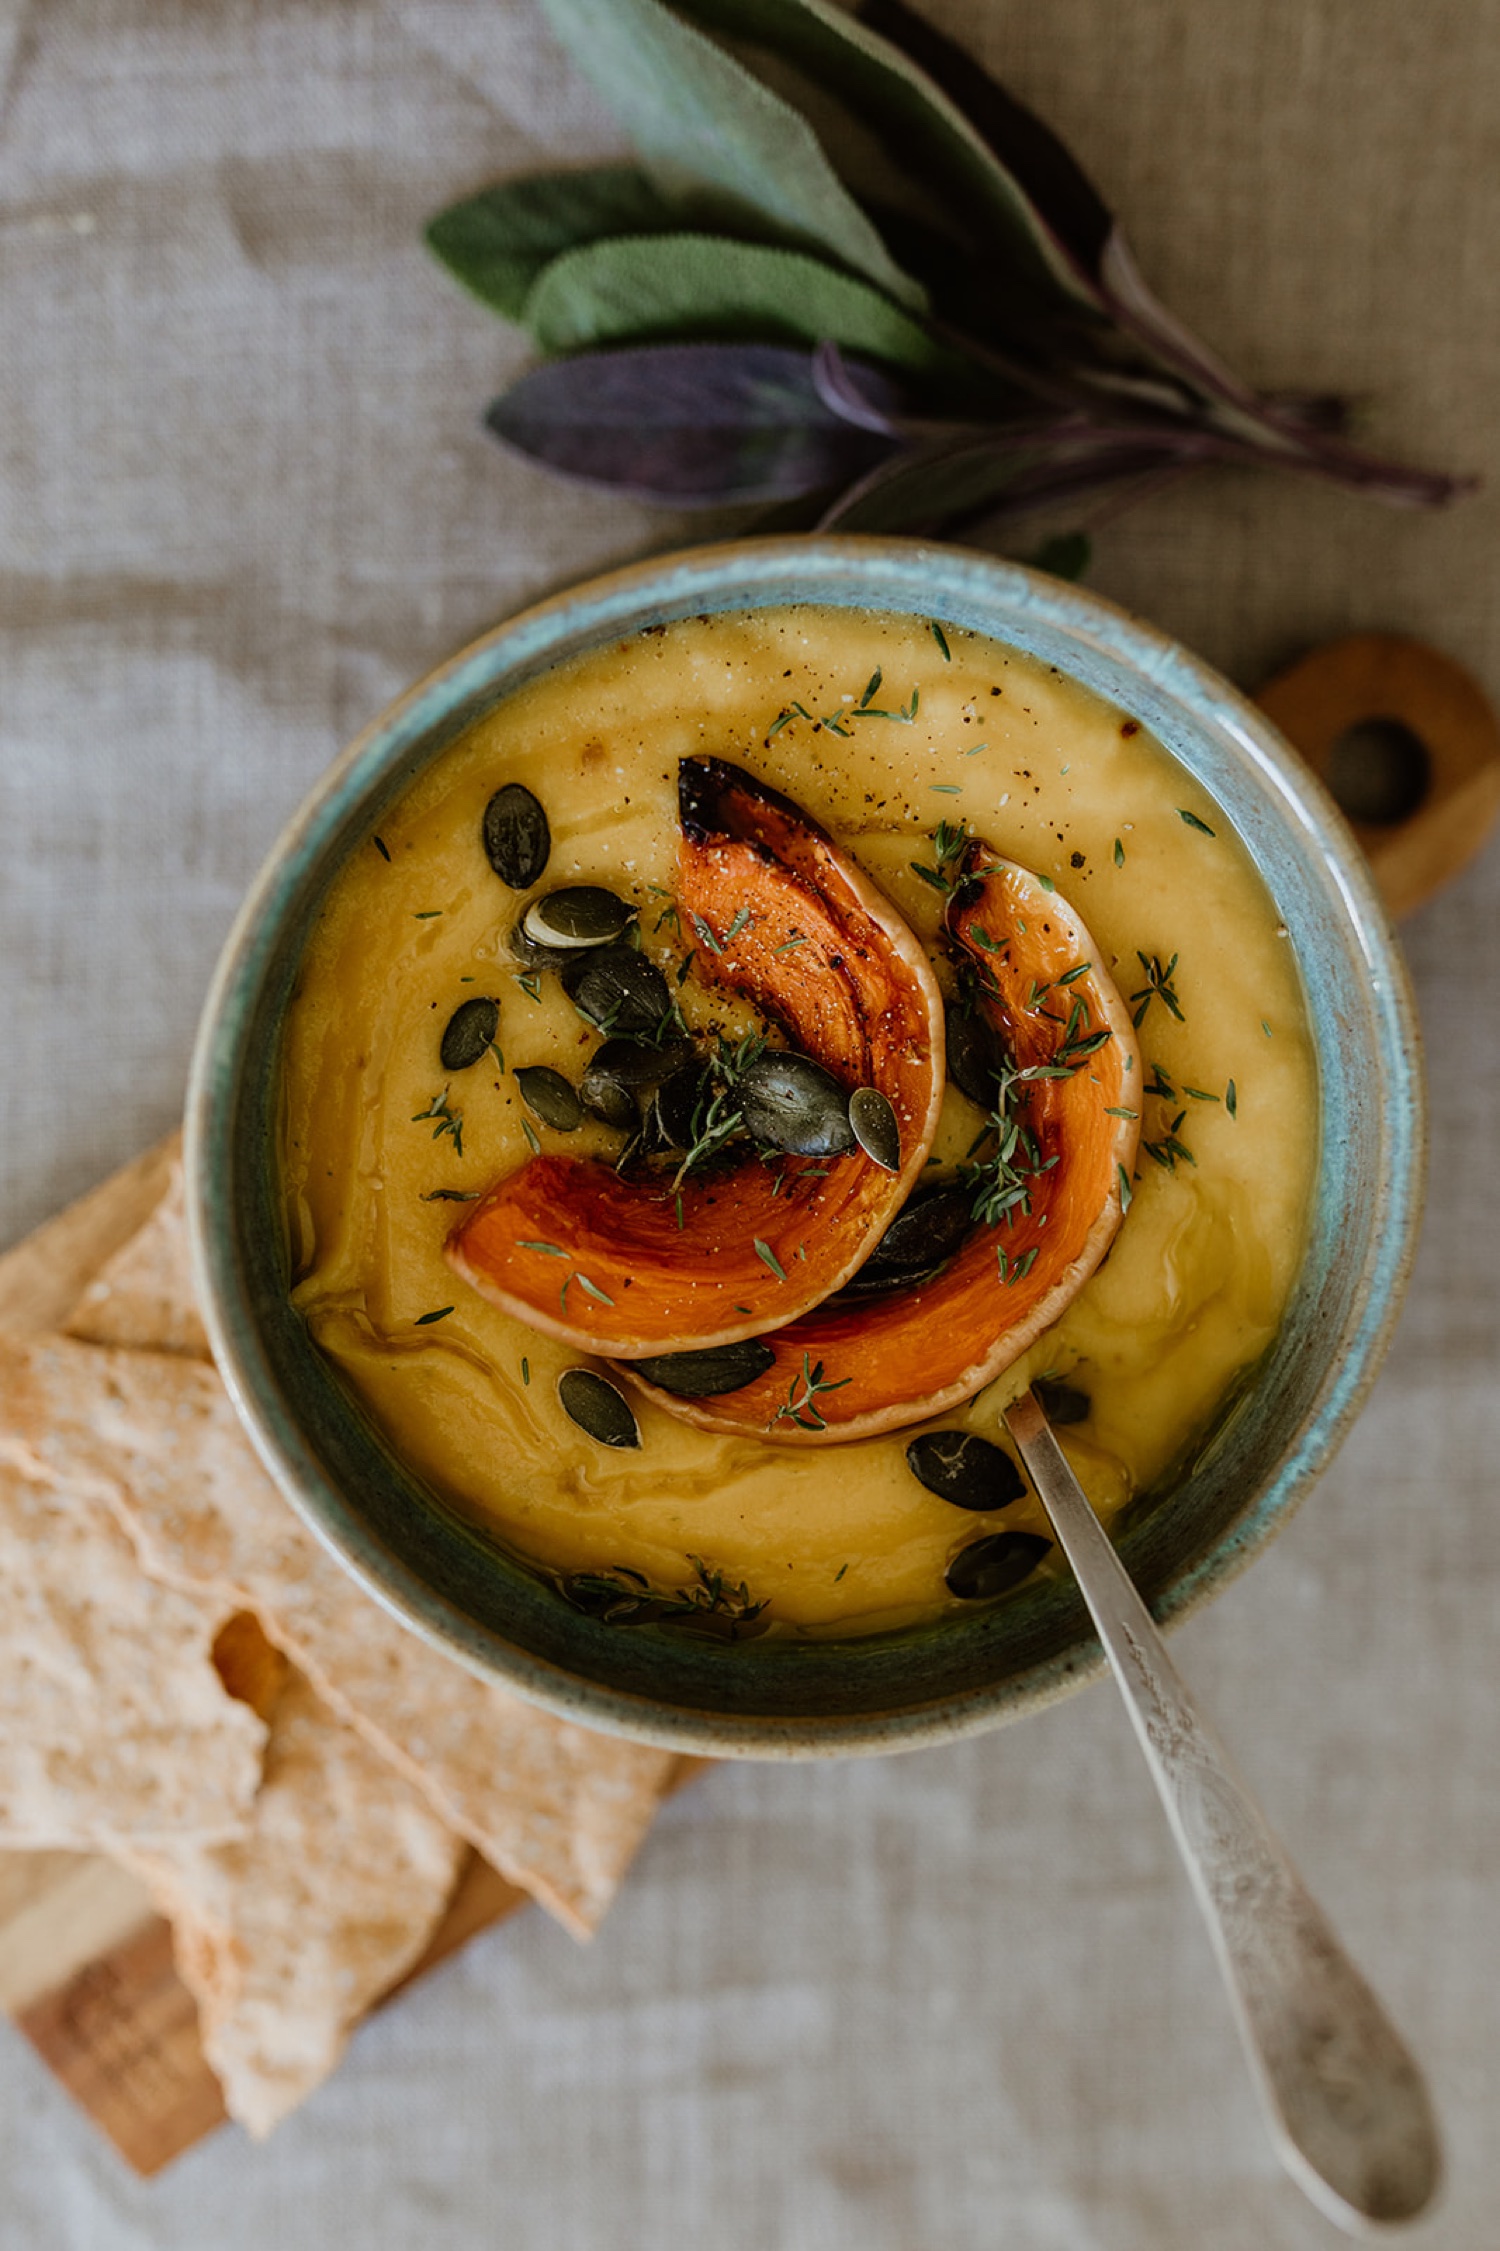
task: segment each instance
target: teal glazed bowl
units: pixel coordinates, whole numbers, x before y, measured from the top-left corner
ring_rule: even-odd
[[[628,1634],[582,1615],[401,1466],[342,1388],[292,1308],[277,1175],[278,1075],[282,1027],[300,960],[332,879],[395,798],[481,714],[558,662],[687,615],[803,603],[941,617],[1041,658],[1140,719],[1225,810],[1256,863],[1287,926],[1306,992],[1321,1074],[1321,1152],[1307,1250],[1280,1335],[1175,1483],[1137,1511],[1120,1541],[1126,1564],[1163,1622],[1186,1615],[1246,1564],[1288,1518],[1335,1447],[1374,1377],[1395,1320],[1418,1229],[1425,1143],[1420,1047],[1404,971],[1366,867],[1331,800],[1256,708],[1183,648],[1090,592],[976,553],[904,539],[804,538],[751,540],[688,551],[596,580],[521,614],[442,665],[376,721],[337,762],[279,842],[241,912],[215,977],[195,1053],[188,1106],[188,1164],[195,1261],[216,1358],[253,1442],[292,1505],[378,1602],[466,1666],[576,1721],[682,1750],[759,1757],[833,1755],[911,1748],[995,1725],[1055,1698],[1101,1669],[1101,1651],[1072,1582],[1046,1578],[1000,1603],[904,1633],[807,1643],[765,1638],[727,1647],[640,1628]]]

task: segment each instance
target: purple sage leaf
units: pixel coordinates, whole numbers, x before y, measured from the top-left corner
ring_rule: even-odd
[[[560,475],[649,501],[686,508],[778,500],[842,486],[861,477],[892,449],[889,440],[842,417],[819,396],[808,352],[755,342],[652,345],[558,358],[526,374],[491,405],[485,420],[495,436]],[[891,418],[899,415],[903,401],[895,384],[878,370],[855,362],[862,393]]]

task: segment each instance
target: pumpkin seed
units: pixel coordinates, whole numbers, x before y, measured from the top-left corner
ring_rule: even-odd
[[[887,1097],[876,1088],[861,1087],[850,1096],[848,1106],[849,1125],[860,1147],[878,1167],[892,1173],[900,1172],[901,1148],[899,1125],[893,1108]]]
[[[447,1022],[440,1044],[440,1060],[444,1071],[455,1072],[469,1068],[480,1060],[496,1037],[499,1021],[499,1005],[493,998],[475,996],[461,1003]]]
[[[812,1059],[792,1051],[769,1050],[752,1063],[738,1079],[735,1091],[746,1129],[758,1143],[790,1154],[816,1157],[848,1153],[856,1144],[850,1121],[848,1093],[828,1071]]]
[[[978,1009],[971,1010],[951,1001],[945,1008],[947,1074],[950,1081],[983,1110],[992,1110],[996,1099],[996,1084],[1007,1060],[1000,1037]]]
[[[709,1091],[711,1082],[704,1066],[688,1063],[673,1072],[657,1091],[651,1114],[657,1131],[665,1146],[684,1151],[693,1145],[697,1137],[696,1126],[699,1102]]]
[[[960,1182],[922,1192],[907,1201],[886,1231],[868,1264],[896,1268],[923,1267],[952,1258],[972,1230],[971,1191]]]
[[[530,971],[559,971],[567,964],[578,958],[575,951],[541,945],[527,938],[522,921],[517,921],[508,932],[509,951]]]
[[[640,1580],[640,1592],[632,1585],[620,1583],[625,1575],[622,1571],[619,1576],[603,1573],[579,1573],[566,1576],[558,1582],[560,1591],[573,1607],[608,1624],[647,1623],[659,1616],[662,1605],[659,1599],[652,1596],[644,1579]],[[628,1574],[632,1580],[639,1575]]]
[[[524,936],[533,944],[566,952],[611,944],[621,938],[637,915],[637,909],[606,888],[592,886],[573,886],[545,894],[528,905],[520,922]]]
[[[590,1436],[603,1445],[619,1449],[638,1449],[641,1443],[637,1421],[626,1399],[616,1386],[594,1372],[581,1367],[566,1370],[558,1379],[558,1392],[565,1414]]]
[[[484,852],[494,872],[513,890],[527,890],[541,879],[550,856],[551,838],[547,817],[540,802],[529,789],[518,783],[510,783],[497,790],[489,800],[482,819],[482,837]]]
[[[607,1032],[634,1035],[653,1033],[670,1010],[670,996],[662,971],[646,957],[627,945],[580,949],[562,969],[563,988],[580,1012]]]
[[[947,1567],[944,1580],[950,1592],[963,1600],[990,1600],[1011,1590],[1028,1577],[1054,1543],[1042,1536],[1016,1531],[1007,1531],[983,1537],[960,1550]]]
[[[1089,1395],[1074,1386],[1055,1380],[1037,1379],[1032,1386],[1049,1420],[1056,1425],[1072,1425],[1086,1420],[1092,1410]]]
[[[649,1382],[680,1397],[715,1397],[745,1388],[775,1364],[776,1352],[759,1339],[752,1338],[722,1346],[635,1360],[631,1367]]]
[[[918,1286],[940,1274],[965,1241],[972,1227],[971,1192],[959,1183],[920,1192],[902,1208],[873,1253],[845,1287],[844,1296],[868,1296]]]
[[[907,1463],[921,1484],[936,1496],[961,1509],[978,1512],[996,1511],[1011,1504],[1025,1492],[1025,1483],[1014,1461],[1003,1449],[976,1433],[953,1429],[924,1432],[907,1445]]]
[[[898,1270],[875,1268],[873,1258],[851,1278],[829,1303],[839,1303],[846,1299],[871,1298],[900,1291],[915,1292],[936,1279],[946,1270],[947,1260],[921,1268],[905,1268]]]
[[[528,1108],[544,1123],[558,1132],[571,1133],[582,1123],[583,1107],[578,1092],[559,1071],[545,1065],[519,1068],[514,1074],[519,1092]]]
[[[613,1129],[633,1133],[639,1129],[640,1113],[637,1098],[628,1087],[606,1073],[596,1072],[592,1065],[585,1072],[580,1083],[579,1092],[584,1109],[592,1116]]]
[[[585,1108],[611,1125],[628,1131],[639,1126],[641,1103],[691,1052],[686,1044],[679,1042],[658,1046],[624,1038],[610,1038],[591,1057],[579,1087]]]

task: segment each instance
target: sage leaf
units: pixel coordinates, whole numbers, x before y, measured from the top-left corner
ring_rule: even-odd
[[[1023,558],[1031,567],[1066,580],[1079,581],[1085,576],[1092,562],[1092,541],[1086,533],[1074,531],[1054,535],[1045,540],[1032,554]]]
[[[1102,199],[1055,135],[983,71],[970,55],[896,0],[871,0],[856,19],[823,0],[677,0],[682,12],[699,24],[752,43],[795,65],[825,98],[831,93],[866,130],[878,135],[892,164],[941,205],[950,226],[1010,281],[1057,311],[1098,315],[1103,310],[1094,272],[1112,221]]]
[[[919,531],[983,520],[996,526],[1049,509],[1079,502],[1200,458],[1176,431],[1167,430],[1152,444],[1113,444],[1108,439],[1062,438],[1054,427],[1018,427],[906,447],[869,471],[863,480],[840,495],[820,519],[819,528],[871,532],[901,529]]]
[[[891,258],[876,227],[841,183],[810,123],[708,37],[654,0],[541,0],[555,33],[613,110],[656,182],[668,195],[680,193],[686,181],[718,192],[733,212],[757,214],[791,241],[831,255],[918,313],[926,310],[926,291]]]
[[[764,344],[704,343],[633,347],[554,360],[522,377],[489,408],[487,425],[498,438],[561,475],[660,504],[690,507],[777,500],[842,485],[862,475],[889,451],[889,441],[835,413],[818,390],[806,351]],[[878,369],[858,365],[862,395],[894,414],[901,404],[894,386]]]
[[[869,284],[800,253],[698,234],[618,238],[566,252],[547,267],[526,298],[523,317],[544,352],[569,352],[627,339],[683,334],[815,343],[826,338],[883,361],[918,370],[940,367],[948,356],[916,321]]]
[[[482,301],[512,321],[520,322],[527,294],[548,263],[565,250],[606,237],[679,229],[684,219],[681,204],[666,199],[638,166],[613,165],[577,171],[527,176],[496,183],[438,213],[425,230],[429,247],[456,279]]]
[[[986,441],[976,440],[957,447],[939,443],[904,447],[839,495],[821,517],[816,529],[873,533],[936,530],[961,510],[971,511],[985,505],[1014,474],[1014,466],[1000,458]]]

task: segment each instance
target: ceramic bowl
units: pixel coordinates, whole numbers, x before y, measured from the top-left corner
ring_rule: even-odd
[[[206,1008],[190,1086],[188,1158],[195,1255],[216,1357],[252,1439],[291,1503],[377,1600],[466,1665],[577,1721],[686,1750],[763,1757],[885,1751],[955,1737],[1035,1709],[1100,1669],[1100,1651],[1072,1583],[1047,1577],[1002,1603],[900,1634],[807,1645],[765,1638],[732,1647],[611,1628],[579,1614],[401,1467],[348,1398],[291,1308],[277,1185],[277,1080],[281,1026],[307,937],[333,878],[391,801],[480,714],[557,662],[687,614],[801,603],[940,616],[1037,656],[1139,717],[1227,812],[1277,902],[1303,976],[1321,1070],[1321,1158],[1307,1250],[1280,1336],[1191,1464],[1123,1535],[1123,1557],[1161,1619],[1179,1618],[1223,1584],[1285,1523],[1351,1420],[1387,1345],[1415,1243],[1422,1181],[1423,1109],[1419,1047],[1405,975],[1365,865],[1331,800],[1255,707],[1184,649],[1097,596],[1026,569],[955,548],[904,539],[759,539],[683,552],[580,586],[506,623],[440,667],[377,720],[337,762],[277,845],[234,926]]]

